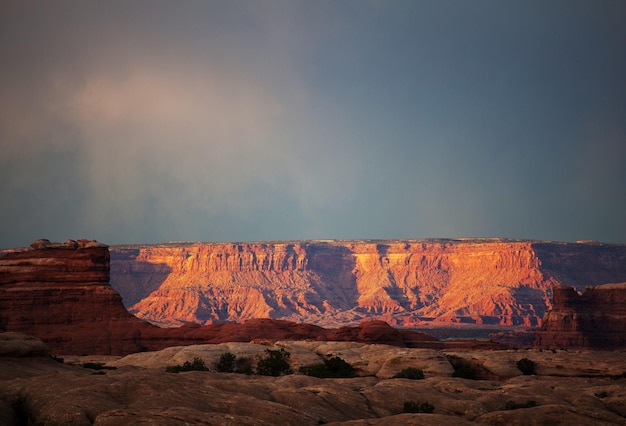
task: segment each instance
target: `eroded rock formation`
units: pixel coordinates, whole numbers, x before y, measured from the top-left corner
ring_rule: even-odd
[[[590,347],[605,348],[626,348],[626,283],[619,283],[587,288],[583,293],[578,292],[575,288],[567,286],[558,286],[553,289],[553,307],[546,315],[540,331],[536,335],[535,343],[536,347],[553,348]]]
[[[437,339],[412,331],[395,329],[383,322],[366,322],[356,327],[347,327],[336,330],[328,330],[314,325],[267,319],[253,319],[241,324],[226,323],[203,326],[188,324],[178,328],[161,328],[134,317],[125,309],[120,296],[109,284],[109,251],[107,246],[95,242],[83,241],[56,244],[39,240],[33,244],[33,250],[11,252],[0,256],[0,331],[13,331],[31,334],[42,339],[54,353],[71,354],[124,354],[149,350],[157,350],[168,346],[233,341],[238,342],[258,339],[291,340],[309,339],[318,340],[348,340],[404,346],[437,345]]]
[[[626,246],[595,243],[556,243],[488,239],[480,240],[340,241],[310,241],[267,243],[193,243],[113,247],[111,251],[111,285],[123,295],[125,305],[133,314],[157,324],[171,326],[192,322],[201,324],[225,321],[241,321],[252,318],[279,318],[333,327],[374,318],[399,326],[413,326],[430,322],[491,324],[537,326],[551,305],[552,287],[563,283],[582,290],[587,286],[626,280]]]
[[[395,426],[422,425],[623,425],[626,417],[626,380],[623,376],[623,353],[590,351],[440,351],[343,342],[283,342],[175,346],[161,351],[134,354],[113,361],[110,357],[65,357],[64,364],[34,353],[26,358],[0,356],[0,423],[7,426],[28,424],[53,426],[150,424],[183,425],[345,425]],[[201,358],[211,369],[223,353],[230,352],[239,359],[258,360],[267,349],[285,349],[291,354],[290,365],[296,373],[279,377],[197,371],[174,374],[165,372],[164,368]],[[316,378],[297,373],[300,366],[314,364],[337,355],[356,368],[359,377],[346,379]],[[450,357],[466,360],[492,377],[488,380],[469,380],[455,376]],[[422,380],[391,378],[406,367],[421,369],[426,377]],[[404,402],[429,403],[434,413],[404,413]],[[528,358],[536,364],[536,375],[523,375],[516,365],[521,358]],[[88,362],[93,366],[105,362],[107,368],[96,371],[82,366]],[[0,332],[0,354],[6,341]],[[20,342],[13,338],[12,347]]]

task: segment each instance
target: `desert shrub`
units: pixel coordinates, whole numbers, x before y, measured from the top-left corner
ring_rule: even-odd
[[[433,413],[435,408],[434,406],[428,402],[423,402],[405,401],[403,405],[403,413]]]
[[[510,400],[505,403],[505,410],[510,410],[526,408],[534,407],[537,405],[536,401],[532,400],[528,400],[524,403],[517,403],[513,401]]]
[[[215,371],[220,372],[231,373],[235,371],[236,361],[236,356],[230,352],[226,352],[221,355],[218,362],[215,363]]]
[[[404,378],[414,380],[420,380],[425,378],[423,370],[413,367],[408,367],[403,369],[399,372],[395,374],[392,378]]]
[[[229,352],[221,354],[219,361],[214,364],[215,371],[219,372],[232,373],[252,374],[253,372],[251,360],[247,358],[238,358],[233,354]]]
[[[107,366],[102,363],[98,363],[88,362],[83,364],[83,368],[87,368],[95,370],[113,370],[117,369],[117,367],[111,366]]]
[[[260,359],[257,364],[256,373],[260,375],[271,376],[278,376],[286,374],[290,374],[293,372],[290,367],[289,361],[290,357],[290,353],[282,348],[278,350],[265,349],[265,356]]]
[[[519,360],[518,360],[516,364],[517,368],[525,375],[532,375],[536,374],[535,362],[527,358],[523,358]]]
[[[300,373],[321,378],[347,378],[356,377],[357,375],[356,369],[350,364],[341,358],[339,357],[332,357],[319,364],[315,364],[307,366],[302,366],[299,370]]]
[[[195,357],[192,362],[186,361],[181,365],[171,366],[167,366],[165,370],[170,373],[177,373],[187,371],[210,371],[205,365],[204,361],[202,359]]]

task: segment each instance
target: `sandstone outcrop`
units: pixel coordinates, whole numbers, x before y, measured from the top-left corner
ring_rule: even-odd
[[[12,331],[30,334],[41,338],[55,354],[112,354],[119,355],[149,350],[158,350],[169,346],[205,343],[246,342],[257,339],[288,340],[349,340],[405,346],[422,346],[436,347],[439,342],[435,338],[409,330],[398,330],[383,322],[377,321],[365,322],[357,326],[330,330],[314,325],[267,319],[252,319],[242,323],[224,323],[207,326],[188,324],[178,328],[161,328],[133,316],[125,309],[120,296],[109,284],[109,249],[98,242],[79,241],[75,244],[50,244],[39,240],[32,245],[37,249],[6,253],[0,257],[0,331]]]
[[[600,351],[438,351],[426,349],[409,349],[383,345],[367,345],[351,342],[270,342],[263,344],[244,343],[174,347],[161,351],[134,354],[105,364],[110,369],[96,370],[81,367],[90,358],[80,357],[60,363],[46,357],[14,358],[0,356],[0,423],[8,426],[25,424],[68,425],[166,424],[170,425],[211,424],[238,425],[309,425],[324,424],[347,425],[491,425],[512,424],[623,425],[626,421],[626,388],[623,375],[623,353]],[[195,371],[174,374],[165,372],[165,367],[200,357],[210,367],[226,350],[240,357],[258,358],[267,348],[283,348],[290,352],[293,367],[319,361],[330,356],[339,356],[358,368],[360,377],[345,379],[324,379],[295,374],[278,377]],[[451,355],[467,359],[499,378],[492,380],[470,380],[453,377],[453,369],[448,360]],[[422,369],[426,377],[422,380],[392,379],[394,373],[408,366]],[[402,414],[404,402],[429,403],[435,408],[433,413]],[[520,358],[530,358],[537,366],[537,375],[525,376],[515,365]]]
[[[14,332],[5,332],[0,334],[0,357],[20,357],[43,356],[48,355],[48,348],[42,340],[22,333]]]
[[[123,297],[125,305],[134,315],[159,325],[172,326],[188,323],[238,322],[253,318],[277,318],[332,327],[357,323],[365,319],[380,319],[397,326],[417,326],[429,323],[463,323],[538,326],[551,304],[552,286],[564,284],[583,290],[586,286],[626,280],[626,246],[595,243],[562,243],[484,239],[477,240],[307,241],[264,243],[175,243],[156,245],[116,246],[111,248],[111,284]]]
[[[540,331],[536,335],[535,346],[549,348],[595,347],[600,348],[626,348],[626,283],[619,283],[587,288],[583,293],[578,292],[575,288],[566,286],[558,286],[553,289],[553,308],[546,314]]]

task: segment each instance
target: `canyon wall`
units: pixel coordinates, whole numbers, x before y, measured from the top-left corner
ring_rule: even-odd
[[[78,242],[69,239],[65,244],[56,244],[39,240],[32,244],[33,249],[6,253],[0,256],[0,330],[17,331],[41,337],[55,352],[69,348],[68,353],[120,353],[134,352],[140,349],[134,340],[143,324],[151,328],[156,328],[139,320],[128,313],[122,304],[121,297],[109,284],[110,258],[108,247],[93,241],[82,240]],[[110,337],[113,329],[122,332],[113,342]]]
[[[587,288],[583,293],[578,292],[575,288],[567,286],[558,286],[553,289],[554,306],[546,315],[540,331],[536,334],[535,347],[551,348],[591,347],[604,348],[626,348],[626,283],[619,283]]]
[[[356,326],[329,330],[314,325],[267,319],[256,319],[241,323],[231,323],[202,326],[190,324],[177,328],[161,328],[133,316],[124,307],[121,297],[109,284],[110,266],[110,254],[106,245],[87,240],[68,240],[65,244],[51,243],[46,240],[38,240],[31,245],[33,249],[5,250],[0,254],[0,330],[26,333],[41,338],[54,354],[102,354],[119,355],[182,345],[230,342],[247,342],[258,339],[279,340],[344,340],[416,347],[439,347],[438,339],[413,331],[395,329],[383,322],[372,321]],[[141,268],[132,270],[135,275],[145,277],[141,282],[147,285],[160,274]]]
[[[436,323],[468,323],[537,326],[551,305],[552,287],[564,283],[582,291],[586,286],[626,281],[626,246],[595,243],[563,243],[483,239],[475,240],[308,241],[265,243],[172,243],[156,245],[117,246],[111,247],[111,285],[123,296],[124,304],[134,315],[159,325],[174,326],[186,323],[203,324],[259,318],[278,318],[330,327],[355,323],[365,319],[381,319],[393,325],[412,326]]]

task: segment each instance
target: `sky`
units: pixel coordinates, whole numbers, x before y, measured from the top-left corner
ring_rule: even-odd
[[[492,237],[570,241],[585,239],[626,244],[626,3],[622,0],[308,0],[56,1],[1,0],[0,13],[0,248],[21,247],[40,237],[56,241],[83,238],[114,244],[178,241],[251,241],[317,239],[390,239]]]

